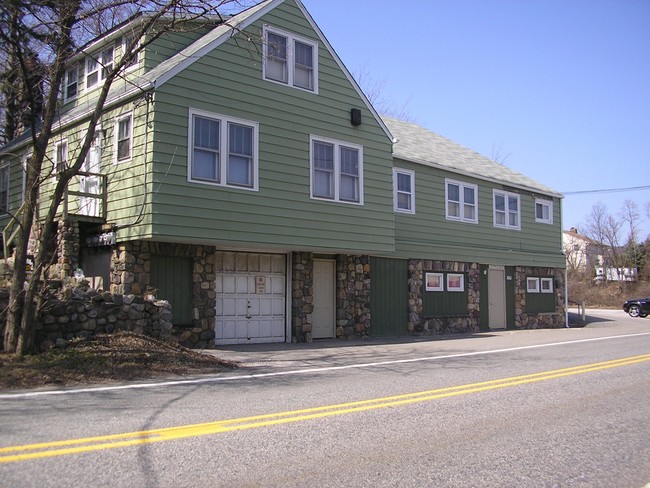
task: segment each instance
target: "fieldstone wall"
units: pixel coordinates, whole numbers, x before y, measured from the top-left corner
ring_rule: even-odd
[[[368,256],[344,255],[337,256],[336,309],[337,318],[336,337],[344,339],[356,339],[369,337],[371,325],[370,300],[370,261]]]
[[[79,225],[77,221],[70,220],[66,222],[62,220],[58,222],[57,243],[57,251],[56,274],[59,279],[63,279],[67,277],[72,277],[74,272],[79,266],[80,246]]]
[[[565,309],[566,305],[565,288],[565,274],[563,269],[536,267],[516,267],[515,298],[515,328],[520,329],[555,328],[561,328],[566,326],[566,322]],[[555,308],[555,312],[539,313],[526,313],[526,276],[535,276],[553,278],[554,284]]]
[[[139,295],[147,293],[155,296],[157,292],[151,284],[151,255],[186,257],[193,259],[192,320],[192,327],[174,327],[172,334],[182,346],[194,348],[206,348],[214,345],[216,308],[216,277],[217,255],[215,248],[211,246],[203,246],[142,241],[130,241],[114,246],[111,268],[111,292],[118,294],[128,294]]]
[[[480,319],[480,266],[476,263],[455,262],[434,260],[409,260],[409,294],[408,298],[409,316],[408,331],[412,334],[434,335],[432,334],[478,332]],[[457,316],[423,317],[423,310],[422,293],[424,276],[426,272],[441,272],[464,273],[468,276],[465,285],[467,292],[467,315]]]
[[[118,331],[131,331],[161,339],[173,340],[172,329],[172,308],[168,302],[149,296],[125,295],[100,292],[88,287],[87,281],[81,279],[80,283],[54,290],[51,296],[45,303],[37,317],[35,342],[43,351],[59,343],[78,337],[88,337],[101,333],[110,333]],[[8,304],[8,290],[0,290],[0,306],[4,311]],[[6,318],[3,314],[1,318],[3,330]]]
[[[313,254],[295,252],[292,257],[292,337],[292,342],[312,342],[312,328],[313,298],[314,289],[313,286]]]

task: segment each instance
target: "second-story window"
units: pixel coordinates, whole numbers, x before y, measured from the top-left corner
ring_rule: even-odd
[[[476,185],[466,183],[447,179],[445,181],[446,203],[446,219],[472,223],[478,223],[477,210],[477,197],[478,189]]]
[[[494,190],[493,193],[494,226],[518,230],[520,229],[520,197],[518,194],[499,190]]]
[[[116,162],[122,162],[131,159],[132,153],[132,115],[131,113],[121,116],[116,119],[115,132],[115,146]]]
[[[265,27],[264,50],[264,60],[263,71],[265,79],[317,93],[318,68],[317,64],[318,54],[318,44],[312,41],[298,37],[289,33]]]
[[[225,186],[256,190],[258,183],[258,123],[196,110],[190,110],[189,147],[189,158],[190,162],[189,175],[189,181],[215,184]]]
[[[408,213],[415,213],[415,192],[414,183],[415,175],[412,171],[394,168],[393,173],[394,211]]]
[[[312,178],[311,189],[312,198],[333,200],[348,203],[363,204],[363,151],[361,146],[330,140],[311,137],[311,174]]]
[[[65,73],[64,90],[63,88],[64,96],[64,101],[70,100],[76,97],[78,93],[78,67],[76,64],[75,66],[68,68]]]
[[[553,224],[553,202],[549,200],[545,200],[537,199],[535,202],[535,218],[536,222],[549,224]]]
[[[105,80],[108,74],[113,69],[113,54],[114,50],[112,46],[100,51],[96,56],[88,57],[86,60],[86,71],[85,76],[86,84],[86,88],[91,88],[97,86],[101,81]]]
[[[57,173],[64,171],[67,167],[68,153],[68,147],[67,140],[63,140],[55,144],[54,151],[54,168]]]

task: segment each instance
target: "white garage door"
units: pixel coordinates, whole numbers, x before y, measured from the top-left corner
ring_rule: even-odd
[[[247,253],[225,253],[220,253],[220,265],[216,280],[216,311],[215,340],[217,344],[230,344],[276,342],[284,342],[286,326],[286,256],[282,255]]]

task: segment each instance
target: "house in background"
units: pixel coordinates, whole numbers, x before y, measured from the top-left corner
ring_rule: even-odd
[[[120,294],[142,294],[151,290],[172,304],[175,337],[192,348],[235,343],[308,341],[324,338],[357,338],[516,328],[560,327],[565,325],[565,294],[561,223],[561,194],[416,125],[378,115],[300,0],[266,0],[221,24],[185,33],[171,33],[151,44],[112,87],[85,170],[69,188],[59,224],[58,270],[63,278],[79,269],[98,287]],[[103,35],[71,61],[64,81],[61,114],[50,151],[53,174],[75,155],[103,76],[100,68],[130,48],[129,23]],[[22,202],[22,164],[30,152],[28,140],[17,140],[0,150],[5,209],[16,210]],[[40,191],[47,199],[49,181]]]
[[[567,268],[569,272],[573,271],[583,273],[588,273],[593,274],[596,267],[603,264],[602,246],[591,239],[579,233],[574,226],[570,230],[562,232],[562,243],[565,256],[566,256]]]

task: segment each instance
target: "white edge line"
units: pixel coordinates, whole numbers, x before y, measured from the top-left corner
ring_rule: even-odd
[[[486,351],[478,351],[466,353],[460,353],[436,356],[394,360],[338,366],[333,366],[276,372],[266,373],[258,373],[226,377],[214,376],[195,379],[165,381],[112,386],[83,388],[66,390],[55,390],[8,394],[0,394],[0,400],[7,400],[59,395],[102,392],[133,389],[144,389],[168,386],[178,386],[261,378],[302,374],[308,374],[350,369],[364,368],[398,364],[402,364],[483,355],[572,344],[650,335],[650,332],[642,333],[583,339],[571,341],[506,348]]]

